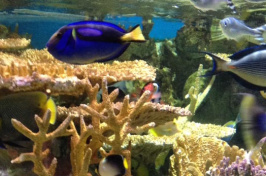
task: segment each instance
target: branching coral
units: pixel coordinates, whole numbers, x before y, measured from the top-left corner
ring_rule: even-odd
[[[56,158],[53,159],[51,164],[48,169],[45,166],[43,162],[43,161],[48,155],[50,151],[47,148],[44,152],[43,149],[43,145],[45,142],[57,137],[63,136],[67,136],[72,135],[73,131],[67,129],[72,119],[72,116],[68,116],[60,126],[55,130],[53,132],[47,133],[48,132],[50,116],[50,112],[48,109],[42,120],[39,116],[35,115],[35,120],[39,129],[39,132],[35,133],[33,132],[16,119],[12,119],[12,123],[15,128],[21,133],[33,141],[34,141],[33,152],[29,153],[25,153],[19,154],[21,155],[10,162],[15,163],[20,163],[26,161],[31,161],[35,164],[34,165],[33,171],[37,174],[41,176],[49,176],[54,175],[56,170],[57,162]]]
[[[93,156],[95,156],[95,152],[102,146],[102,142],[106,143],[112,146],[112,150],[109,153],[121,154],[125,156],[128,162],[130,168],[130,159],[131,157],[130,152],[121,148],[123,142],[125,138],[132,128],[130,126],[130,120],[143,104],[145,103],[149,96],[150,92],[145,92],[138,101],[133,109],[129,110],[129,96],[126,96],[123,102],[122,108],[121,108],[120,112],[116,114],[113,108],[112,102],[114,99],[109,97],[116,97],[112,94],[108,95],[107,85],[107,81],[104,77],[102,86],[103,96],[103,103],[99,105],[96,101],[92,102],[91,106],[82,105],[83,109],[92,115],[92,125],[94,128],[94,133],[91,134],[91,141],[89,145],[93,152]],[[112,139],[103,134],[108,131],[110,131],[114,134],[114,138]],[[92,93],[95,93],[99,87],[97,85],[94,87],[94,91],[91,92],[90,96],[96,97],[96,93],[94,96]],[[126,175],[130,175],[130,170],[128,170]],[[95,140],[100,138],[100,142]],[[94,145],[95,141],[96,141],[97,145]],[[117,92],[113,93],[117,95]],[[94,98],[92,101],[96,99]],[[94,106],[94,108],[90,107]],[[98,108],[95,107],[98,106]]]
[[[80,134],[78,134],[78,133],[75,126],[73,122],[71,122],[71,129],[73,129],[74,133],[71,137],[71,158],[72,172],[73,176],[87,176],[88,174],[88,166],[89,166],[92,154],[92,151],[90,147],[86,143],[87,140],[90,135],[93,134],[93,127],[90,125],[86,126],[83,116],[81,116],[80,119]]]

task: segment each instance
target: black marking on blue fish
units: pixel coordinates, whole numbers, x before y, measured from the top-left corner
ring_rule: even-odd
[[[234,4],[233,4],[232,0],[227,0],[227,6],[232,9],[233,13],[236,13],[236,9]]]
[[[266,50],[266,45],[257,45],[259,46],[255,46],[253,47],[247,48],[238,52],[237,52],[228,58],[235,60],[238,60],[254,52],[260,51],[262,50]]]

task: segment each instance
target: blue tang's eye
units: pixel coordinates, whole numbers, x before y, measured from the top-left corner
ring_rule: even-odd
[[[60,32],[55,36],[58,38],[62,38],[63,34]]]

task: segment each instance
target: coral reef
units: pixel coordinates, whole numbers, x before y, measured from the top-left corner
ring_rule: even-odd
[[[30,44],[31,40],[30,39],[22,38],[10,38],[6,39],[0,39],[0,49],[6,49],[4,50],[11,49],[20,49],[27,48]]]
[[[0,89],[6,89],[13,92],[24,91],[42,90],[50,89],[53,95],[61,95],[59,94],[78,96],[84,93],[86,85],[86,79],[89,78],[92,84],[101,83],[103,76],[107,76],[108,83],[112,83],[127,80],[142,80],[146,82],[153,81],[155,78],[155,68],[151,67],[144,61],[139,60],[122,62],[115,61],[111,64],[95,63],[87,65],[76,66],[63,63],[55,59],[45,50],[27,50],[19,56],[5,53],[0,53],[0,72],[1,76],[0,80]]]
[[[127,159],[130,169],[131,153],[131,140],[127,141],[129,147],[125,148],[122,147],[125,142],[127,136],[131,133],[140,133],[159,124],[172,120],[177,116],[187,116],[192,114],[190,112],[182,108],[174,107],[147,102],[150,92],[146,90],[136,103],[129,103],[129,96],[126,96],[122,104],[118,103],[114,104],[113,102],[118,94],[118,90],[116,89],[108,95],[107,83],[107,79],[105,76],[102,81],[103,102],[97,102],[96,98],[100,87],[97,83],[94,87],[87,79],[86,89],[90,102],[88,105],[83,104],[78,107],[69,108],[68,110],[59,106],[58,111],[59,119],[65,119],[57,129],[53,132],[46,134],[49,124],[47,124],[47,119],[49,119],[49,112],[45,115],[43,121],[38,117],[35,118],[40,130],[38,133],[33,133],[22,124],[13,118],[12,122],[15,128],[34,142],[33,153],[23,153],[17,158],[11,161],[14,163],[26,161],[32,161],[34,164],[34,172],[40,175],[54,175],[56,166],[56,159],[53,160],[51,166],[47,168],[43,165],[42,160],[48,155],[49,150],[42,151],[42,147],[45,141],[61,136],[71,135],[71,150],[70,157],[73,175],[88,175],[88,165],[92,164],[99,163],[100,159],[97,152],[101,152],[102,158],[110,154],[122,154]],[[76,126],[72,119],[79,119],[79,127],[80,131],[79,133]],[[111,146],[111,148],[106,151],[102,148],[103,144]],[[41,169],[46,171],[44,173],[40,173]],[[131,175],[129,169],[126,175]],[[70,125],[70,130],[65,129]]]
[[[232,128],[226,127],[220,125],[208,124],[204,124],[193,122],[185,122],[187,121],[177,119],[176,123],[177,127],[181,131],[185,134],[196,134],[199,136],[211,137],[224,138],[232,135],[236,133],[236,130]]]
[[[193,176],[202,175],[212,166],[217,166],[226,154],[230,154],[232,157],[232,151],[240,157],[244,158],[243,157],[245,153],[243,149],[233,150],[226,142],[216,138],[212,137],[200,137],[196,135],[189,135],[181,134],[177,136],[177,137],[173,147],[174,155],[170,157],[171,162],[170,175],[174,176],[175,175],[195,175]]]
[[[266,169],[261,167],[262,166],[258,165],[256,166],[252,160],[249,160],[245,159],[241,160],[240,157],[237,157],[235,161],[230,164],[230,158],[226,157],[224,157],[221,161],[219,166],[217,168],[213,168],[209,170],[206,174],[206,176],[215,176],[234,175],[244,176],[248,175],[261,176],[266,175]]]
[[[76,176],[86,176],[94,174],[89,169],[96,164],[103,158],[111,154],[120,154],[124,156],[131,168],[131,156],[148,164],[153,164],[159,153],[173,149],[175,153],[171,157],[170,175],[203,175],[210,168],[220,167],[220,161],[224,160],[226,166],[232,162],[239,163],[244,162],[245,151],[235,146],[230,147],[226,142],[216,138],[226,137],[235,133],[235,129],[209,124],[203,124],[187,121],[187,117],[193,115],[212,87],[215,77],[211,79],[204,91],[201,92],[201,80],[199,76],[203,71],[203,66],[199,65],[196,77],[189,86],[190,104],[185,108],[171,106],[163,104],[147,102],[150,92],[146,90],[136,102],[130,102],[128,95],[124,97],[123,102],[114,102],[119,92],[118,88],[108,94],[108,85],[120,81],[131,80],[140,80],[146,82],[154,81],[156,76],[154,67],[150,66],[144,61],[140,60],[119,62],[115,61],[110,64],[94,63],[87,65],[70,65],[54,59],[46,50],[36,50],[28,49],[19,54],[0,53],[0,94],[27,91],[50,89],[53,96],[69,95],[77,97],[86,96],[89,103],[69,107],[57,106],[57,125],[52,132],[48,131],[50,115],[47,111],[43,118],[36,116],[35,120],[39,128],[39,132],[34,133],[17,120],[12,119],[13,126],[20,132],[34,142],[33,151],[29,153],[21,153],[19,157],[13,159],[11,163],[18,163],[31,160],[34,164],[33,171],[38,175],[56,175],[57,169],[64,169],[53,155],[51,161],[47,163],[50,152],[49,148],[45,149],[46,142],[62,136],[70,136],[69,161],[72,168],[69,174]],[[175,117],[179,133],[171,136],[156,137],[148,135],[141,135],[149,129],[173,121]],[[148,53],[144,57],[152,57],[155,63],[159,65],[158,57],[169,56],[178,60],[180,56],[176,54],[176,44],[168,41],[159,46],[159,50]],[[168,66],[160,69],[162,75],[174,74],[163,83],[169,85],[171,81],[177,82],[175,76],[178,72],[172,73],[169,68],[173,69],[177,68],[172,59],[167,62]],[[261,163],[258,152],[253,152],[254,167]],[[183,84],[182,82],[168,89],[170,95],[168,100],[173,100],[174,87]],[[102,102],[97,102],[97,93],[102,89]],[[131,170],[127,169],[126,176],[131,176]],[[147,45],[153,47],[153,41]],[[176,94],[182,92],[177,89]],[[138,53],[137,58],[143,55]]]

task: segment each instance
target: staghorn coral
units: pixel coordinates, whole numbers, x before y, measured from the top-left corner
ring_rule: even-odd
[[[72,134],[74,132],[71,130],[67,130],[68,127],[73,117],[72,116],[68,116],[57,129],[52,132],[48,133],[47,133],[49,126],[50,115],[50,111],[48,109],[44,115],[43,119],[36,115],[35,120],[39,129],[39,132],[35,133],[33,132],[16,119],[12,119],[12,125],[21,133],[34,142],[33,151],[34,152],[28,153],[24,153],[20,154],[20,156],[12,160],[11,163],[20,163],[26,161],[31,161],[35,164],[34,165],[33,171],[37,174],[41,176],[49,176],[54,175],[56,170],[57,162],[56,158],[53,159],[50,166],[46,168],[43,162],[43,161],[48,155],[50,151],[47,149],[43,151],[43,145],[45,142],[57,137],[64,136],[68,136]]]
[[[17,49],[21,49],[25,48],[29,46],[31,41],[30,39],[22,38],[9,38],[5,39],[0,39],[0,49],[15,49],[13,50]]]
[[[106,75],[108,83],[112,83],[127,80],[133,80],[154,81],[156,75],[154,68],[150,66],[144,61],[140,60],[121,62],[115,61],[111,64],[95,63],[87,65],[81,65],[77,66],[63,63],[53,58],[46,49],[42,50],[34,50],[30,49],[25,51],[19,56],[4,53],[0,53],[0,89],[6,89],[13,92],[24,91],[41,90],[50,89],[54,95],[63,94],[77,96],[83,94],[87,85],[86,84],[86,79],[89,78],[92,84],[101,83],[102,78]]]
[[[219,165],[225,154],[230,153],[226,150],[230,150],[230,146],[226,142],[213,137],[200,137],[196,135],[191,135],[179,134],[177,137],[173,147],[174,151],[174,155],[171,158],[171,162],[170,175],[174,176],[175,175],[201,175],[206,172],[210,166],[214,167]],[[245,153],[243,149],[239,149],[239,150],[234,151],[239,153],[239,157],[243,158]]]
[[[87,176],[88,174],[88,166],[89,166],[92,154],[92,151],[90,147],[86,142],[89,136],[94,133],[93,131],[93,127],[90,125],[86,126],[83,116],[81,116],[80,119],[80,134],[78,134],[78,133],[75,126],[73,122],[70,123],[71,128],[74,132],[74,133],[71,137],[71,154],[70,154],[72,169],[72,175],[75,176]]]
[[[135,107],[130,110],[129,100],[129,96],[126,96],[123,102],[122,108],[121,108],[120,112],[116,113],[113,108],[112,103],[115,97],[113,94],[119,95],[117,91],[112,94],[108,95],[107,82],[106,78],[104,78],[102,84],[103,99],[103,103],[99,104],[95,101],[96,93],[99,88],[100,87],[96,85],[92,90],[93,90],[89,95],[94,98],[89,106],[85,105],[81,105],[83,109],[92,115],[92,125],[95,131],[91,135],[91,141],[88,147],[92,148],[92,156],[95,156],[95,152],[99,150],[103,142],[112,146],[111,151],[107,154],[104,152],[101,153],[104,155],[115,153],[116,154],[121,154],[126,157],[130,169],[131,165],[130,158],[131,158],[131,154],[129,150],[123,150],[121,147],[125,138],[129,132],[137,129],[130,127],[130,122],[132,118],[140,108],[145,103],[149,96],[150,92],[148,91],[144,92],[144,93],[137,102]],[[113,139],[103,134],[108,131],[112,131],[114,137]],[[145,126],[149,127],[153,127],[153,123],[146,125]],[[95,146],[95,138],[100,140]],[[130,170],[127,171],[126,175],[131,175]],[[94,109],[97,105],[99,108]],[[99,111],[100,107],[102,110]],[[104,108],[100,106],[104,106]],[[101,112],[105,112],[102,114]]]

